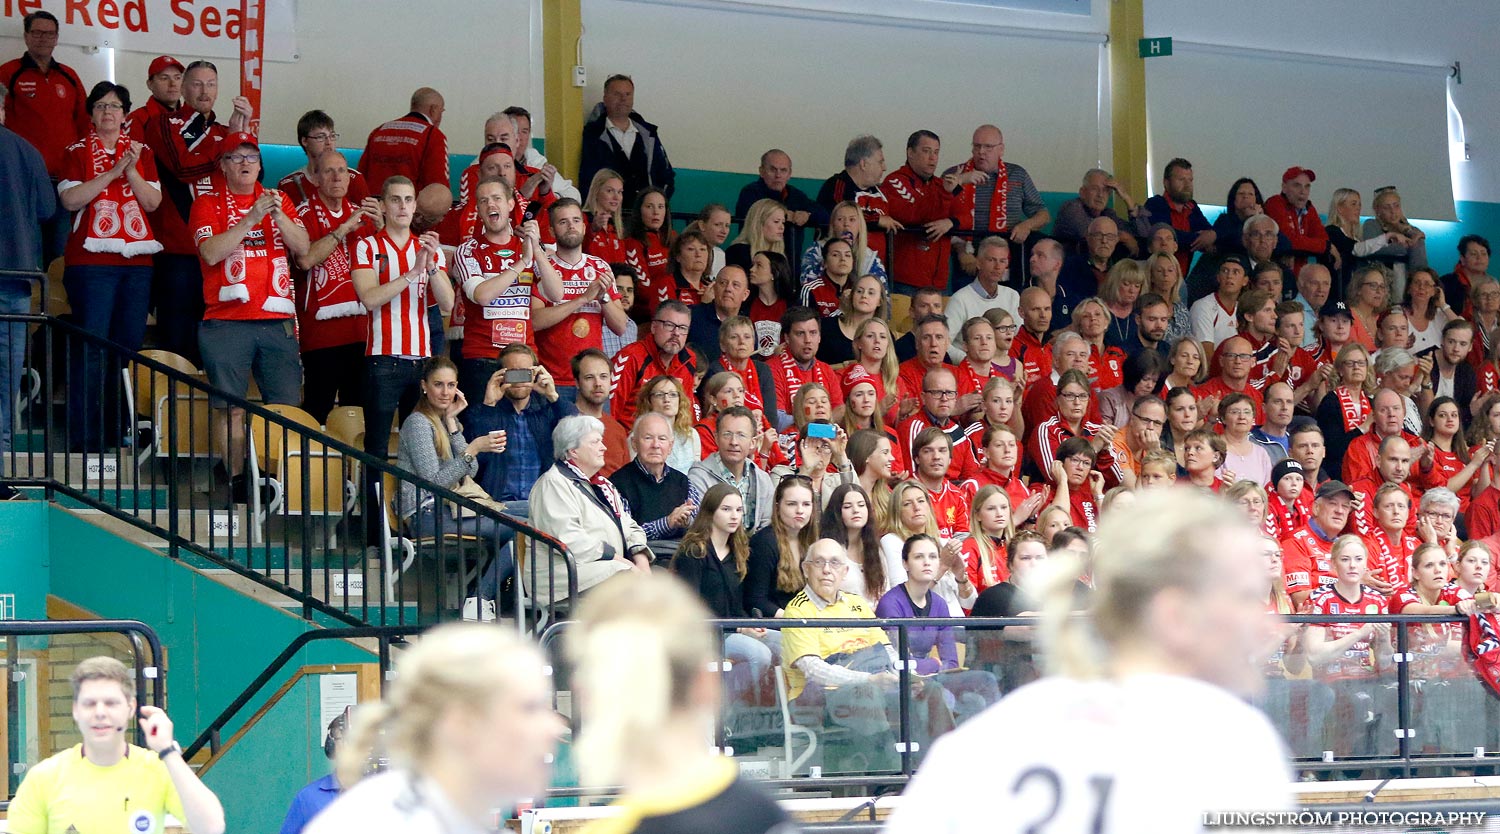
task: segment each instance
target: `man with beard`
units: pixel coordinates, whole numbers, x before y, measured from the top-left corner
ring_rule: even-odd
[[[1177,256],[1182,276],[1188,275],[1193,253],[1210,249],[1218,236],[1193,198],[1193,186],[1194,178],[1192,164],[1184,158],[1173,158],[1166,166],[1164,172],[1164,193],[1150,198],[1144,204],[1152,224],[1163,223],[1169,225],[1176,233],[1178,246]]]
[[[586,224],[580,204],[571,198],[561,198],[550,207],[548,216],[557,247],[549,257],[551,267],[558,273],[562,286],[561,300],[554,303],[539,294],[531,297],[531,316],[538,353],[542,364],[554,378],[560,397],[568,401],[574,397],[576,383],[571,370],[571,359],[589,348],[602,348],[602,333],[605,326],[618,335],[625,331],[628,320],[609,264],[598,257],[583,253]]]
[[[1153,293],[1145,293],[1137,299],[1134,309],[1134,316],[1137,324],[1135,338],[1123,347],[1128,357],[1147,350],[1155,350],[1166,360],[1170,347],[1164,339],[1172,316],[1172,305],[1160,295]]]

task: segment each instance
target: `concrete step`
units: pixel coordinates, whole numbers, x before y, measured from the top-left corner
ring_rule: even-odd
[[[14,453],[0,457],[0,467],[10,477],[47,477],[49,458],[52,467],[51,474],[58,482],[67,483],[81,488],[96,489],[103,487],[112,489],[116,486],[135,486],[138,473],[132,449],[123,449],[118,453],[64,453],[28,452],[14,447]]]

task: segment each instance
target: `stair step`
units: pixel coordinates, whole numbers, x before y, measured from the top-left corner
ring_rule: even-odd
[[[170,502],[170,492],[166,487],[146,488],[136,488],[120,485],[106,484],[101,488],[97,484],[89,488],[77,487],[83,490],[92,498],[114,507],[133,510],[167,509]],[[93,506],[69,495],[59,493],[55,496],[58,506],[70,509],[89,509]],[[43,500],[45,492],[41,487],[29,487],[19,490],[28,497],[38,500]]]
[[[6,474],[15,477],[46,477],[49,457],[52,465],[52,475],[57,481],[71,484],[81,488],[96,488],[135,485],[138,473],[131,449],[122,450],[118,456],[114,453],[72,453],[29,451],[13,446],[13,454],[4,456],[0,463]]]

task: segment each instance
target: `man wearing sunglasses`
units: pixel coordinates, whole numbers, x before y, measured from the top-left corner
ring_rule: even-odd
[[[636,396],[641,385],[658,375],[675,376],[681,383],[689,401],[682,404],[682,408],[692,408],[695,402],[693,393],[696,389],[692,356],[685,350],[692,314],[687,306],[677,301],[663,302],[650,322],[650,338],[625,346],[614,359],[610,413],[628,428],[633,421]]]

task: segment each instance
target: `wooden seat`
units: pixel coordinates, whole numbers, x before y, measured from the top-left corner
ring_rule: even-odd
[[[326,430],[328,434],[339,440],[352,446],[360,447],[359,439],[363,436],[364,426],[363,408],[356,406],[340,406],[333,409],[329,414],[326,421]]]
[[[340,517],[352,509],[355,492],[351,462],[340,453],[314,441],[309,443],[306,450],[299,448],[287,448],[281,468],[285,491],[285,505],[288,513]]]
[[[912,328],[912,322],[910,317],[911,297],[906,295],[898,294],[892,294],[890,298],[891,305],[890,324],[892,332],[903,334]]]
[[[305,450],[312,441],[296,430],[278,424],[274,424],[257,414],[251,414],[249,424],[257,455],[257,461],[263,473],[275,477],[279,476],[281,463],[289,452]],[[265,408],[301,426],[317,431],[322,428],[313,417],[299,407],[279,404],[266,404]]]
[[[191,457],[214,457],[211,435],[211,410],[206,393],[187,386],[163,373],[140,363],[132,362],[129,371],[132,399],[136,413],[148,417],[155,435],[155,455],[162,458],[170,454]],[[157,350],[142,351],[143,356],[186,375],[201,377],[200,372],[189,360],[172,352]]]

